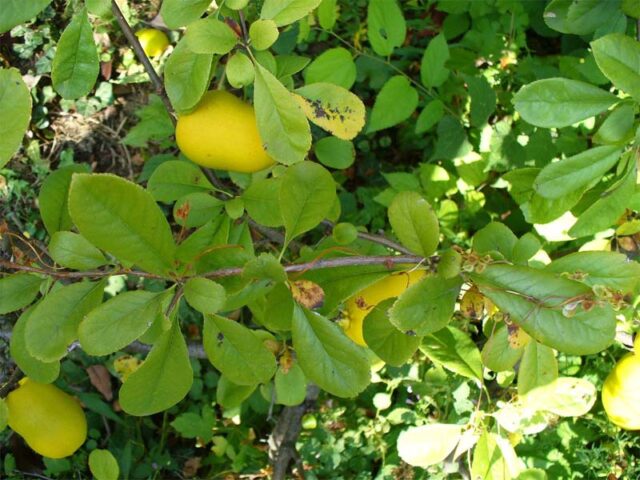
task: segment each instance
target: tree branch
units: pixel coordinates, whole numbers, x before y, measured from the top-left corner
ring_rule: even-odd
[[[176,121],[171,103],[168,97],[162,80],[154,68],[136,36],[129,25],[116,2],[116,0],[112,0],[111,4],[113,14],[120,28],[130,44],[139,60],[143,65],[153,84],[156,92],[160,97],[168,112],[171,120],[175,127]]]
[[[399,244],[393,241],[382,235],[378,235],[364,232],[358,232],[357,236],[362,239],[370,241],[387,247],[399,252],[410,255],[413,255],[413,252]],[[321,223],[333,230],[335,224],[329,220],[325,220]]]
[[[269,458],[273,466],[272,480],[284,480],[290,464],[293,461],[297,461],[298,455],[296,448],[296,443],[302,427],[301,421],[304,413],[313,407],[319,395],[319,387],[314,384],[307,385],[307,394],[304,402],[297,406],[285,407],[282,411],[268,441],[269,449]],[[299,473],[303,476],[305,475],[301,470]]]
[[[431,268],[437,264],[438,257],[434,256],[427,259],[414,255],[399,255],[395,256],[354,256],[323,259],[297,264],[290,264],[283,267],[287,273],[299,273],[317,269],[334,268],[349,266],[384,265],[391,269],[394,265],[409,264],[424,264]],[[118,275],[131,275],[146,278],[171,280],[167,277],[138,270],[119,269],[115,270],[69,271],[57,270],[18,264],[10,261],[0,260],[0,267],[8,270],[21,271],[48,275],[55,278],[64,279],[101,278]],[[230,267],[215,270],[196,275],[186,276],[180,279],[185,280],[193,277],[222,278],[242,275],[243,267]]]

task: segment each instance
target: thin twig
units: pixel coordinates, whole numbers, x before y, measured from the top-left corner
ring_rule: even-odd
[[[23,372],[16,366],[10,377],[8,379],[0,388],[0,398],[5,398],[14,388],[18,383],[23,376]],[[9,336],[10,338],[10,331]]]
[[[414,255],[399,255],[395,256],[353,256],[323,259],[297,264],[290,264],[283,267],[286,273],[299,273],[319,269],[352,266],[383,265],[390,267],[402,264],[418,264],[423,263],[430,265],[437,262],[438,257],[434,256],[427,259]],[[168,277],[137,270],[129,270],[125,269],[117,270],[65,271],[59,271],[19,264],[4,260],[0,260],[0,267],[9,270],[30,272],[48,275],[55,278],[64,279],[101,278],[119,275],[129,275],[146,278],[170,280]],[[181,280],[186,280],[193,277],[222,278],[242,275],[243,267],[229,267],[206,272],[201,274],[182,277]]]
[[[155,70],[148,57],[144,51],[139,41],[121,11],[115,0],[111,1],[112,11],[120,28],[130,44],[139,60],[143,65],[153,84],[157,93],[160,97],[166,108],[169,113],[170,118],[174,126],[176,125],[176,120],[173,114],[173,108],[167,94],[162,80]]]
[[[413,253],[408,249],[384,236],[363,232],[358,232],[357,236],[362,239],[376,243],[390,248],[394,250],[405,254],[412,255]],[[324,220],[322,224],[332,229],[335,227],[335,224],[329,220]]]

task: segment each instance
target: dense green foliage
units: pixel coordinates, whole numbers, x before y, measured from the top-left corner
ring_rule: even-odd
[[[630,0],[410,0],[224,0],[215,9],[208,0],[118,1],[125,20],[135,30],[158,23],[169,35],[173,46],[150,61],[163,77],[166,99],[149,82],[107,0],[8,2],[0,11],[0,199],[0,328],[11,341],[4,355],[35,381],[57,384],[83,401],[89,424],[89,441],[71,457],[59,460],[35,458],[8,428],[0,433],[3,476],[14,479],[37,471],[51,478],[204,478],[269,477],[268,439],[279,412],[303,403],[310,383],[321,387],[320,397],[304,418],[297,446],[306,478],[409,478],[538,479],[639,478],[639,438],[610,424],[597,397],[603,381],[638,329],[636,307],[640,285],[637,168],[640,144],[640,8]],[[188,115],[210,88],[228,89],[254,105],[262,146],[278,164],[254,174],[202,170],[177,150],[172,115]],[[361,347],[343,332],[345,302],[392,272],[423,268],[429,274],[396,297],[368,306]],[[0,398],[0,428],[5,424],[4,402]]]

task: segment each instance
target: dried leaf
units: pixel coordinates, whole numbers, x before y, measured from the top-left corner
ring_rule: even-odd
[[[290,283],[291,292],[294,299],[297,302],[301,305],[311,310],[319,308],[323,305],[325,295],[323,289],[316,283],[306,280],[298,280]]]
[[[113,398],[113,394],[110,373],[104,365],[93,365],[86,368],[86,370],[91,383],[103,396],[107,401],[111,401]]]

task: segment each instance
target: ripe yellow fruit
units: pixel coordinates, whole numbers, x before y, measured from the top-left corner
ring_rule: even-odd
[[[363,321],[367,314],[380,302],[387,299],[398,296],[406,290],[407,288],[416,283],[426,275],[425,270],[416,270],[409,272],[402,272],[396,273],[384,278],[364,289],[346,301],[345,316],[344,320],[341,324],[347,336],[360,345],[367,346],[363,336]]]
[[[274,160],[264,150],[258,131],[253,107],[227,91],[213,90],[206,93],[194,111],[188,114],[179,116],[176,128],[176,140],[181,151],[192,161],[202,166],[229,171],[250,173],[262,170],[274,164]]]
[[[85,415],[77,400],[52,384],[41,384],[27,378],[20,381],[20,386],[9,394],[5,400],[9,411],[8,425],[17,433],[22,436],[28,445],[36,452],[43,456],[56,459],[72,455],[84,442],[87,436],[87,424]]]
[[[605,411],[612,422],[621,427],[628,430],[640,430],[640,356],[637,354],[626,354],[616,365],[604,382],[602,393],[602,400]]]
[[[161,55],[169,45],[169,40],[166,34],[159,30],[151,28],[145,28],[147,29],[142,29],[136,32],[136,35],[146,55],[150,57],[156,57]]]

